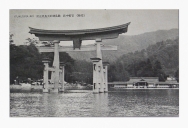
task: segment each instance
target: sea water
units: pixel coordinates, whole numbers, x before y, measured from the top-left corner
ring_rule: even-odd
[[[107,93],[93,94],[91,90],[83,91],[75,91],[55,94],[55,93],[28,92],[10,93],[10,117],[149,117],[175,117],[179,116],[179,89],[126,89],[120,89],[116,90],[112,89]]]

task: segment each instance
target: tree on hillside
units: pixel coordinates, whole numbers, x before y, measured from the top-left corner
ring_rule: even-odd
[[[37,49],[33,45],[27,46],[17,46],[11,45],[10,48],[10,83],[12,83],[14,79],[18,76],[19,76],[19,79],[24,80],[28,78],[37,79],[42,78],[43,66],[42,61],[41,63],[41,58],[40,54],[39,54]]]
[[[33,44],[34,45],[39,44],[40,41],[36,38],[30,39],[32,38],[27,38],[26,40],[28,41],[24,43],[27,45]]]
[[[147,61],[142,61],[136,66],[138,67],[137,72],[137,76],[140,77],[150,77],[154,76],[153,67],[150,61],[150,59],[147,59]]]
[[[88,62],[85,60],[76,60],[73,67],[73,74],[72,72],[73,76],[75,82],[76,81],[84,83],[90,83],[90,85],[93,81],[93,66],[92,62]]]
[[[161,63],[157,60],[156,60],[154,64],[154,75],[155,77],[159,77],[159,81],[165,81],[167,76],[163,70],[162,69]]]

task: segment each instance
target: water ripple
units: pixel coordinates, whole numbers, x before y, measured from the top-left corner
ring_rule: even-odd
[[[158,116],[163,117],[168,116],[179,116],[179,90],[172,90],[133,90],[119,91],[121,92],[116,91],[112,91],[108,93],[94,94],[90,91],[83,93],[62,93],[58,94],[38,93],[10,93],[10,116],[13,117],[146,117],[148,116],[153,117]]]

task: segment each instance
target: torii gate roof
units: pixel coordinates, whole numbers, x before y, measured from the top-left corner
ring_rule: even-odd
[[[69,41],[77,39],[82,40],[88,40],[105,39],[110,39],[117,38],[119,35],[120,34],[127,32],[128,28],[128,26],[130,23],[131,22],[124,24],[116,26],[108,27],[104,28],[92,29],[74,30],[50,30],[38,29],[29,27],[30,29],[29,33],[34,34],[35,34],[35,36],[39,37],[39,40],[44,41],[51,41],[56,40],[65,41]]]

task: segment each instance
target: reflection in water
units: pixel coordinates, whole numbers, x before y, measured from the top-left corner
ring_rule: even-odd
[[[41,104],[41,105],[43,109],[42,111],[45,115],[46,116],[50,115],[51,116],[56,116],[57,114],[57,112],[56,112],[58,109],[58,104],[60,103],[55,103],[58,101],[57,98],[58,95],[52,93],[52,94],[45,93],[41,95],[43,96],[41,97],[43,97],[41,102],[44,104]]]
[[[93,104],[93,116],[97,117],[96,116],[104,117],[108,116],[109,111],[108,104],[108,93],[101,93],[99,94],[94,94],[93,97],[94,95],[93,101],[94,99]],[[100,116],[99,114],[100,112]]]
[[[107,93],[94,94],[90,91],[83,93],[61,93],[57,94],[39,93],[10,93],[10,116],[13,117],[73,117],[124,117],[129,116],[127,117],[134,116],[179,116],[179,90],[168,89],[162,90],[133,90],[128,90],[118,91],[112,90]]]

